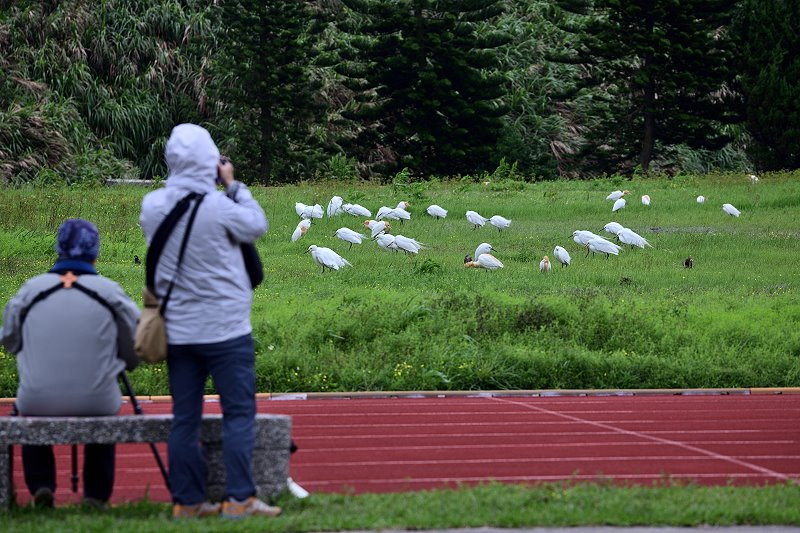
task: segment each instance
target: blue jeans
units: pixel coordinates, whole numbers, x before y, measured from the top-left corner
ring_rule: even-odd
[[[168,445],[170,479],[173,503],[191,505],[206,501],[207,466],[200,441],[204,386],[210,373],[219,396],[223,413],[223,456],[226,472],[226,496],[243,500],[256,493],[252,470],[252,459],[255,437],[255,388],[254,347],[252,338],[249,334],[238,338],[218,343],[189,345],[168,345],[169,384],[173,400],[173,419]]]

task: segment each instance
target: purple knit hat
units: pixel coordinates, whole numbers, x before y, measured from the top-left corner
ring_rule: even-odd
[[[60,260],[67,259],[81,260],[89,262],[93,261],[97,258],[99,251],[99,232],[94,224],[84,219],[78,218],[66,219],[60,226],[58,230],[55,248]]]

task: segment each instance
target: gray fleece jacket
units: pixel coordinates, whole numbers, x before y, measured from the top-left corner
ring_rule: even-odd
[[[124,368],[133,369],[139,362],[133,350],[133,338],[139,314],[138,308],[117,283],[102,276],[86,274],[78,276],[78,283],[94,291],[115,310],[116,320],[107,308],[76,288],[58,290],[31,307],[25,320],[21,325],[21,313],[39,293],[60,283],[60,274],[46,273],[28,280],[5,307],[0,343],[10,352],[16,354],[19,379],[17,406],[21,414],[40,416],[95,416],[116,414],[121,405],[121,395],[117,377]]]
[[[191,192],[206,193],[192,228],[183,260],[167,308],[165,319],[169,343],[178,345],[218,343],[251,333],[250,315],[252,291],[243,260],[240,243],[254,241],[267,231],[268,223],[262,208],[243,184],[235,181],[226,194],[216,190],[215,182],[220,155],[207,130],[192,124],[182,124],[174,128],[166,147],[165,154],[170,173],[164,188],[148,193],[143,199],[140,220],[148,245],[162,221],[179,200]],[[155,279],[157,297],[163,297],[174,274],[179,250],[189,216],[188,211],[178,223],[166,243],[156,270]]]

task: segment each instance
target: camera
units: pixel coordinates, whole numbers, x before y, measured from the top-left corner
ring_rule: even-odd
[[[219,162],[220,165],[223,165],[231,163],[231,159],[226,156],[221,156]],[[217,177],[215,181],[217,185],[223,185],[223,181],[220,174],[220,170],[218,167],[217,172]]]

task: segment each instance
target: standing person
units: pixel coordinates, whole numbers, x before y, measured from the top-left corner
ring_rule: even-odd
[[[16,406],[21,414],[27,416],[91,416],[114,415],[119,411],[122,399],[117,379],[123,369],[133,370],[139,362],[133,350],[133,338],[139,314],[138,307],[114,281],[97,274],[95,265],[99,250],[99,234],[95,225],[85,219],[68,219],[59,227],[55,246],[58,258],[49,272],[28,280],[5,307],[0,343],[10,352],[16,354],[19,379]],[[115,444],[86,444],[83,473],[85,503],[102,508],[110,498],[114,483]],[[52,446],[22,446],[24,477],[36,507],[53,507],[55,492],[55,462]]]
[[[253,242],[267,231],[268,223],[262,208],[243,184],[234,180],[233,165],[228,161],[221,162],[219,152],[208,131],[198,125],[182,124],[174,128],[166,145],[165,156],[170,172],[165,187],[147,194],[143,199],[140,222],[149,244],[163,220],[177,202],[191,193],[204,194],[191,228],[183,259],[175,276],[179,250],[187,227],[188,213],[178,221],[164,248],[155,273],[155,288],[158,297],[163,297],[174,278],[174,284],[165,315],[168,342],[167,359],[174,416],[168,444],[170,479],[173,501],[173,516],[177,518],[218,514],[233,518],[253,515],[276,516],[282,509],[268,505],[257,498],[252,469],[252,458],[255,436],[255,384],[254,351],[250,320],[252,289],[244,264],[240,243]],[[223,455],[226,473],[226,497],[221,506],[206,501],[207,468],[200,443],[204,387],[209,373],[219,394],[223,415]],[[225,193],[216,190],[217,183],[224,187]]]

